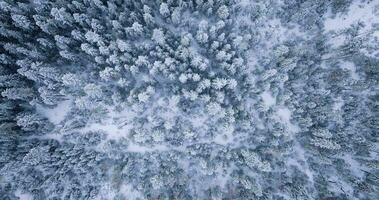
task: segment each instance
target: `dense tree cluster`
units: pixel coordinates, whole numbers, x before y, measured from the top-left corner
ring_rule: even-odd
[[[379,25],[374,19],[379,19],[379,2],[369,0],[153,0],[0,0],[0,199],[68,199],[376,199],[379,195],[378,87],[379,75]],[[357,13],[354,9],[363,9],[369,18],[338,29],[330,26],[328,22]]]

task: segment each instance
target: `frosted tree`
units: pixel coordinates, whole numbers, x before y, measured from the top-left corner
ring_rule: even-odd
[[[163,31],[159,29],[154,29],[153,32],[152,36],[152,40],[156,42],[161,45],[164,45],[165,43],[165,37]]]
[[[0,0],[0,199],[277,199],[376,199],[378,195],[377,123],[378,53],[377,1],[306,0],[298,1],[195,0],[163,1],[133,0],[18,1]]]

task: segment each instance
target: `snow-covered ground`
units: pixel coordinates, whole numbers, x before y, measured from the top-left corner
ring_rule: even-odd
[[[60,123],[60,122],[64,120],[71,108],[72,102],[72,100],[68,99],[70,100],[65,100],[61,102],[60,102],[55,106],[52,108],[41,105],[36,105],[36,109],[37,113],[38,113],[45,117],[51,122],[56,125]]]
[[[348,8],[348,13],[339,13],[333,18],[329,17],[325,19],[324,25],[325,31],[333,31],[337,32],[350,27],[351,25],[359,23],[364,23],[365,27],[362,30],[362,32],[370,31],[373,27],[373,25],[379,23],[378,19],[379,15],[377,8],[379,6],[379,2],[375,0],[361,3],[357,0],[355,0],[353,4]]]
[[[374,137],[376,124],[375,105],[379,48],[379,0],[330,1],[261,1],[249,0],[223,1],[135,1],[73,1],[66,4],[40,1],[29,3],[0,2],[1,18],[0,36],[5,38],[1,48],[0,66],[0,87],[2,96],[0,108],[1,131],[0,142],[6,148],[0,148],[1,179],[9,182],[0,183],[0,197],[25,200],[49,198],[76,199],[303,199],[373,199],[378,188],[375,184],[378,145]],[[47,99],[53,106],[42,103]]]

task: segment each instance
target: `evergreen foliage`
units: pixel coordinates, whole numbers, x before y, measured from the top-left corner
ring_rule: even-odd
[[[373,0],[148,0],[0,0],[0,199],[265,199],[377,199],[379,195],[379,112],[378,108],[379,54],[379,2]]]

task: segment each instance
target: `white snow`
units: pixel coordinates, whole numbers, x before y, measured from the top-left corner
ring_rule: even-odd
[[[375,6],[379,5],[379,1],[372,1],[369,3],[360,3],[358,2],[352,3],[347,14],[340,14],[338,15],[334,18],[330,18],[330,17],[326,19],[324,25],[325,31],[329,32],[330,31],[339,31],[344,29],[347,28],[353,24],[360,22],[364,22],[366,26],[364,30],[369,30],[374,22],[378,22],[377,18],[373,13]]]
[[[345,43],[346,40],[344,39],[346,39],[344,35],[337,35],[339,36],[334,36],[334,37],[327,41],[327,43],[331,45],[332,48],[337,48],[341,46]]]
[[[289,132],[294,134],[295,133],[299,131],[299,127],[296,125],[292,124],[290,120],[291,120],[291,111],[286,107],[280,107],[277,111],[276,113],[280,121],[286,125],[288,129]]]
[[[329,175],[327,179],[328,179],[328,185],[329,189],[335,193],[342,193],[346,195],[347,195],[348,199],[352,199],[356,200],[358,198],[353,198],[354,194],[354,188],[348,183],[339,177],[333,174],[331,175]]]
[[[270,107],[276,104],[276,100],[272,95],[270,91],[267,90],[265,91],[261,94],[261,97],[266,108]]]
[[[218,166],[216,170],[218,172],[214,180],[214,184],[219,186],[223,189],[225,189],[227,186],[228,181],[232,180],[231,179],[231,175],[233,171],[236,168],[234,164],[228,168],[226,172],[223,171],[221,166]]]
[[[122,184],[120,188],[120,193],[122,193],[128,200],[132,200],[143,199],[143,195],[138,191],[132,188],[132,186],[126,184]]]
[[[128,153],[129,152],[140,153],[153,152],[157,152],[166,151],[170,149],[170,148],[164,145],[153,145],[148,147],[136,144],[137,143],[130,143],[127,148]]]
[[[34,199],[32,195],[30,193],[22,192],[22,191],[18,189],[18,190],[15,191],[14,195],[20,199],[21,200],[32,200]]]
[[[347,154],[346,154],[341,158],[345,160],[344,161],[350,165],[350,169],[353,173],[355,175],[358,177],[362,178],[364,175],[363,171],[361,171],[362,167],[361,167],[360,163],[353,158],[352,157],[351,155]]]
[[[63,142],[63,135],[59,133],[50,133],[46,134],[42,136],[40,136],[40,138],[47,139],[51,139],[55,140],[59,142]]]
[[[142,194],[138,191],[134,189],[133,188],[132,186],[124,183],[118,188],[115,187],[114,184],[109,183],[105,183],[102,187],[99,192],[99,194],[95,199],[99,200],[104,199],[116,199],[116,198],[119,194],[124,195],[122,196],[128,200],[131,200],[144,199]]]
[[[277,110],[276,115],[282,123],[286,125],[287,129],[288,129],[289,135],[293,140],[294,138],[293,154],[290,158],[286,160],[286,164],[289,166],[295,166],[297,167],[305,173],[309,179],[309,180],[312,184],[314,180],[314,174],[309,166],[307,162],[306,156],[306,152],[304,148],[301,145],[295,138],[295,134],[299,132],[300,131],[300,127],[298,127],[295,123],[294,125],[291,121],[290,122],[292,113],[291,112],[287,107],[282,106]]]
[[[207,121],[209,117],[210,116],[202,115],[197,115],[196,117],[190,118],[189,119],[191,123],[194,128],[198,128],[202,126],[204,126],[204,125]]]
[[[314,174],[311,170],[306,159],[306,153],[304,149],[299,143],[300,142],[295,141],[295,143],[293,147],[294,156],[293,156],[285,161],[288,166],[295,166],[306,174],[309,179],[309,181],[313,183],[314,179]]]
[[[217,144],[224,145],[226,145],[232,143],[234,139],[233,132],[234,132],[234,128],[233,126],[229,126],[227,127],[223,127],[218,135],[217,134],[213,141]]]
[[[356,71],[356,66],[353,64],[355,63],[344,61],[340,63],[342,64],[340,65],[342,69],[345,69],[349,71],[351,76],[354,80],[358,80],[360,79],[359,75]]]
[[[345,30],[353,25],[359,24],[364,26],[359,26],[357,38],[364,38],[366,41],[364,47],[360,48],[359,52],[369,57],[377,57],[379,52],[375,46],[379,32],[377,25],[379,22],[379,11],[374,7],[379,7],[379,1],[377,0],[375,1],[371,1],[367,3],[361,2],[354,2],[351,4],[347,13],[340,13],[332,18],[330,14],[326,15],[326,19],[324,23],[324,32],[331,35],[327,41],[327,43],[334,49],[345,48],[342,45],[350,42],[350,38],[345,35]],[[358,81],[359,77],[358,75],[352,71],[352,78]],[[351,65],[347,65],[348,69],[353,69]],[[323,59],[328,59],[332,57],[326,57]]]
[[[134,108],[123,109],[120,111],[112,107],[108,107],[108,112],[104,118],[99,122],[88,122],[88,124],[80,131],[84,132],[95,131],[99,131],[103,132],[107,134],[107,139],[109,140],[114,139],[112,140],[117,140],[123,138],[128,137],[131,129],[132,129],[132,125],[131,122],[136,118],[137,114],[133,109]]]
[[[278,116],[285,122],[288,123],[291,118],[291,111],[287,108],[283,107],[285,108],[279,108],[277,112]]]
[[[337,97],[339,98],[335,99],[335,103],[333,105],[333,111],[337,111],[341,110],[342,106],[344,105],[344,101],[343,101],[342,97]]]
[[[105,122],[93,123],[89,125],[82,129],[82,132],[96,131],[100,131],[106,133],[107,135],[107,139],[114,139],[116,140],[125,137],[127,137],[131,128],[130,126],[126,126],[120,127],[109,121],[107,121]]]
[[[57,105],[55,108],[49,108],[39,104],[36,105],[36,109],[37,113],[38,113],[45,117],[51,122],[54,124],[58,124],[65,119],[66,115],[70,110],[71,104],[72,104],[72,100],[68,99],[70,100],[66,100],[59,103]]]

